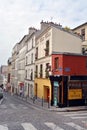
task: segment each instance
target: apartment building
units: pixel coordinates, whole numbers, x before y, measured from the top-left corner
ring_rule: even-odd
[[[27,37],[26,43],[27,47],[27,50],[25,56],[25,87],[26,95],[31,98],[33,98],[34,94],[34,82],[35,74],[34,76],[35,72],[35,35],[37,31],[35,28],[30,27],[29,29],[29,33]]]
[[[53,71],[52,58],[52,54],[55,52],[61,52],[72,53],[81,54],[81,38],[77,35],[76,35],[71,31],[67,31],[60,25],[50,22],[43,22],[42,20],[41,25],[41,29],[36,37],[36,43],[35,50],[36,48],[35,61],[35,96],[38,98],[42,99],[42,97],[45,101],[49,101],[49,99],[52,103],[53,105],[53,99],[52,97],[53,93],[52,88],[51,79],[48,78],[50,77],[53,75],[54,80],[56,75],[54,75],[53,74],[54,69]]]
[[[7,77],[7,89],[10,93],[11,91],[11,82],[12,70],[12,57],[10,57],[7,62],[8,66]]]
[[[18,44],[19,44],[19,49],[18,58],[17,62],[18,62],[17,66],[18,64],[18,91],[19,95],[21,90],[23,95],[24,95],[25,87],[24,89],[25,85],[24,87],[25,77],[25,56],[27,47],[26,44],[27,35],[25,35]]]
[[[82,38],[82,52],[83,54],[87,54],[87,22],[85,23],[84,23],[78,26],[71,30],[75,32],[73,33],[75,33],[81,36]]]
[[[85,98],[83,91],[86,92],[85,85],[87,84],[86,81],[86,73],[87,59],[86,55],[81,54],[84,46],[85,48],[85,54],[86,52],[86,40],[82,42],[82,38],[80,34],[78,35],[79,32],[75,33],[73,28],[73,30],[67,30],[63,28],[60,24],[58,24],[51,22],[43,22],[42,20],[40,30],[37,31],[35,28],[30,27],[29,30],[29,34],[24,36],[21,41],[17,44],[15,46],[13,49],[12,58],[12,90],[18,93],[19,95],[21,90],[23,94],[23,95],[31,98],[34,96],[39,99],[45,99],[43,100],[51,103],[51,105],[67,106],[69,105],[84,104]],[[75,93],[74,89],[77,89],[79,93]],[[81,85],[83,85],[83,89],[81,89]],[[80,82],[81,79],[83,79],[83,83],[82,81]],[[79,91],[78,86],[80,86]],[[83,33],[83,37],[84,39],[84,34]],[[67,89],[70,87],[70,89],[70,90]],[[79,80],[78,84],[77,80]],[[72,87],[69,85],[74,86]]]
[[[12,67],[11,80],[11,93],[17,93],[18,89],[18,59],[19,47],[19,43],[16,43],[12,50],[12,61],[11,65],[12,63]]]

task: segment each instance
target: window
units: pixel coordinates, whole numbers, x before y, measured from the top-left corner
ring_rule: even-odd
[[[59,59],[60,58],[56,57],[54,63],[55,70],[56,69],[58,69],[59,65]]]
[[[48,78],[49,76],[49,63],[46,63],[45,77]]]
[[[86,53],[85,52],[85,48],[82,48],[82,54]]]
[[[32,37],[32,48],[35,46],[33,45],[34,43],[34,39]]]
[[[30,79],[33,80],[33,70],[31,69]]]
[[[33,52],[31,55],[31,63],[33,63]]]
[[[26,66],[28,62],[28,57],[26,55]]]
[[[36,49],[35,59],[38,59],[38,46]]]
[[[43,67],[41,63],[40,68],[40,77],[42,78]]]
[[[85,29],[82,29],[81,32],[82,39],[84,42],[85,38]]]
[[[27,69],[25,72],[25,77],[27,80]]]
[[[38,66],[36,65],[35,77],[39,76],[38,75]]]
[[[45,52],[45,56],[48,56],[49,54],[49,41],[50,40],[46,41],[46,45]]]

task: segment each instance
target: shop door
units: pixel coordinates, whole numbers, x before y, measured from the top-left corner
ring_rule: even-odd
[[[54,99],[53,103],[54,101],[54,106],[57,106],[59,102],[59,83],[56,81],[54,81],[54,82],[53,86],[54,84],[53,89],[53,101]]]

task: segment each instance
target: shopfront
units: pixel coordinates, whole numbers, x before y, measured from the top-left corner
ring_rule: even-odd
[[[67,76],[50,76],[51,86],[52,84],[51,100],[52,98],[51,103],[51,105],[62,107],[73,106],[77,106],[86,105],[87,103],[87,76],[71,76],[70,78]]]

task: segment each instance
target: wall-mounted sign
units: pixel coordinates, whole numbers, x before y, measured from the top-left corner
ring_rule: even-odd
[[[62,71],[62,67],[60,67],[59,66],[58,71]]]
[[[65,72],[70,72],[71,71],[69,67],[65,67],[67,68],[64,68]]]
[[[69,89],[68,92],[68,100],[81,99],[82,99],[82,89]]]

